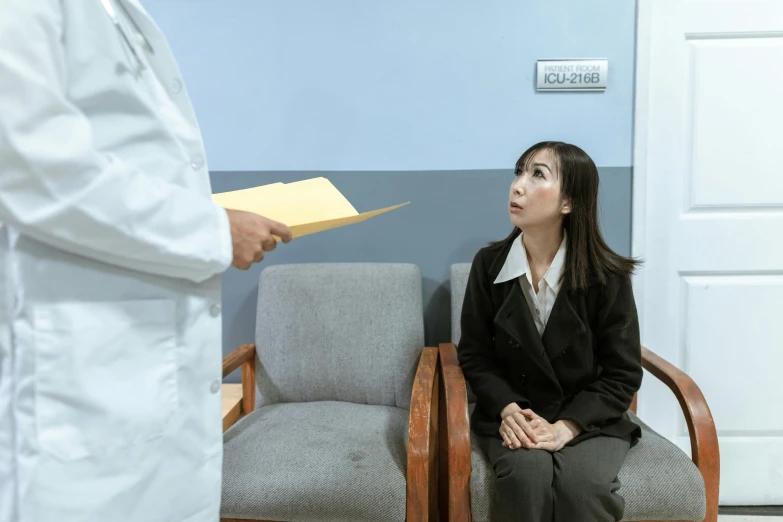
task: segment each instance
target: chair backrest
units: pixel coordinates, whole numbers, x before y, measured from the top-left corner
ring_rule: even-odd
[[[461,312],[462,308],[471,265],[470,263],[458,263],[451,266],[450,282],[451,288],[451,342],[458,345],[461,335]]]
[[[461,313],[469,275],[471,267],[471,263],[460,263],[451,265],[451,274],[450,278],[451,286],[451,342],[458,345],[461,335]],[[468,402],[475,402],[475,397],[469,385],[466,382]]]
[[[337,401],[409,408],[412,386],[419,357],[424,346],[424,336],[421,275],[417,266],[409,264],[374,263],[326,263],[271,266],[262,271],[259,282],[256,330],[257,364],[257,406],[286,402]]]

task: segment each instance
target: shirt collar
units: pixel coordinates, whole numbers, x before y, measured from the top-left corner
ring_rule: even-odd
[[[526,252],[521,234],[511,247],[508,253],[504,264],[494,282],[496,284],[503,283],[524,276],[530,272]],[[562,278],[565,268],[565,262],[567,246],[567,233],[564,229],[563,234],[563,238],[556,254],[551,263],[549,268],[543,278],[549,287],[558,292],[562,283]]]

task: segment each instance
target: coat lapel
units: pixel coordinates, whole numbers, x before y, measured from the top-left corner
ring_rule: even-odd
[[[558,381],[545,350],[544,345],[536,327],[527,302],[517,280],[513,280],[503,283],[506,297],[496,315],[494,321],[497,327],[501,328],[520,344],[519,349],[524,350],[527,357],[535,363],[545,375],[558,385]]]
[[[505,299],[495,318],[495,323],[522,344],[531,348],[531,357],[537,361],[543,370],[557,382],[555,374],[550,361],[560,356],[570,340],[585,330],[585,326],[573,305],[568,291],[562,288],[558,294],[543,334],[539,335],[527,301],[517,279],[503,283]],[[497,277],[504,264],[513,242],[499,251],[489,270],[491,281]]]
[[[576,311],[572,303],[567,291],[561,290],[556,297],[554,305],[541,338],[546,354],[551,361],[561,355],[571,339],[585,330],[585,326]]]

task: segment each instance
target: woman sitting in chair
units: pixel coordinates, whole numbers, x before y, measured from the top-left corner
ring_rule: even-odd
[[[637,261],[613,253],[600,234],[597,217],[598,171],[590,157],[578,147],[560,142],[543,142],[529,148],[516,163],[516,176],[511,185],[508,211],[515,230],[506,239],[481,249],[473,261],[462,311],[458,358],[466,379],[478,401],[470,422],[473,431],[492,464],[497,478],[492,521],[545,522],[621,521],[624,505],[617,476],[631,446],[642,432],[626,413],[642,381],[641,351],[637,313],[630,278]]]

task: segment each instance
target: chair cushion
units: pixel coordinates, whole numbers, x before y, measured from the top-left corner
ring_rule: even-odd
[[[638,443],[631,449],[619,474],[621,485],[620,494],[626,499],[624,521],[653,520],[689,520],[700,521],[704,519],[706,506],[704,483],[699,470],[682,450],[658,434],[631,414],[634,421],[642,427],[643,434]],[[474,441],[471,458],[472,470],[470,483],[473,519],[483,522],[491,521],[491,506],[494,493],[494,474],[491,464]]]
[[[404,521],[406,510],[406,481],[408,410],[395,407],[362,405],[336,402],[312,402],[270,405],[256,410],[242,419],[225,433],[224,440],[223,482],[221,517],[289,521]]]
[[[257,366],[257,406],[283,402],[339,401],[409,408],[413,380],[424,340],[421,274],[417,266],[410,264],[378,263],[320,263],[269,266],[262,271],[259,282],[256,328]]]
[[[702,475],[690,458],[678,447],[657,433],[631,413],[629,413],[634,421],[642,427],[642,437],[639,442],[629,453],[619,475],[621,486],[620,494],[626,499],[625,520],[703,520],[706,514],[706,493]]]

